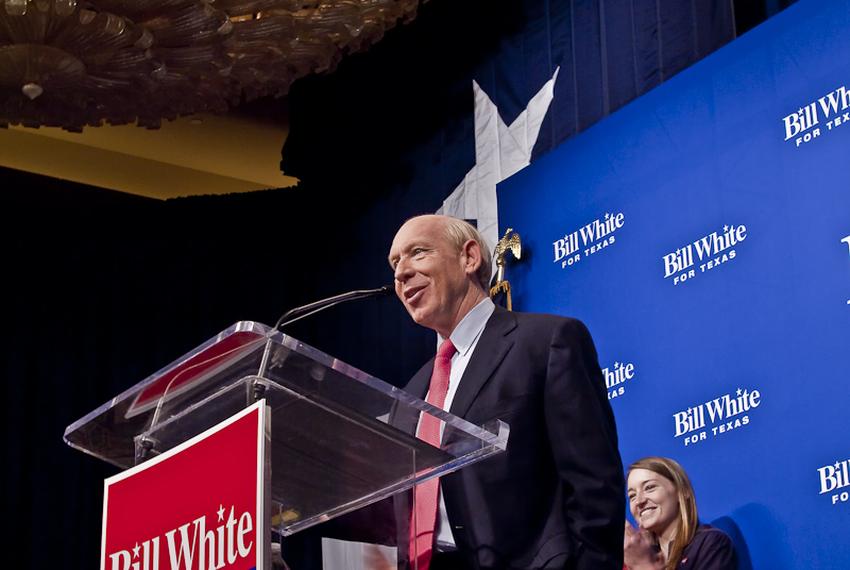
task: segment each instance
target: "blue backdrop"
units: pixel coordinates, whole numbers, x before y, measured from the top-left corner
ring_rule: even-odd
[[[772,569],[850,568],[848,469],[850,331],[850,89],[850,2],[810,0],[801,2],[541,158],[499,186],[500,228],[513,227],[522,235],[526,260],[508,269],[518,309],[576,316],[586,322],[595,338],[619,430],[624,463],[648,454],[677,458],[692,476],[702,520],[720,525],[736,537],[744,568]]]

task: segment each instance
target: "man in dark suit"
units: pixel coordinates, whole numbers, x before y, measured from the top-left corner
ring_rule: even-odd
[[[442,216],[420,216],[407,221],[397,232],[389,253],[397,295],[415,322],[438,332],[441,347],[436,374],[433,359],[414,376],[405,389],[412,395],[430,400],[440,374],[449,377],[448,388],[441,388],[440,406],[478,425],[498,417],[511,425],[507,451],[442,478],[431,546],[434,554],[424,558],[432,569],[488,568],[606,570],[621,570],[625,508],[623,472],[617,445],[616,428],[592,340],[582,322],[562,317],[508,312],[493,305],[487,294],[491,270],[488,248],[474,228],[461,220]],[[407,560],[409,544],[400,543],[399,560]],[[446,338],[453,345],[445,352]]]

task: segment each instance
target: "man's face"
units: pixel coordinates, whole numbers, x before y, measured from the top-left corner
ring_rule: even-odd
[[[393,241],[388,259],[394,271],[396,293],[415,322],[448,337],[454,327],[464,315],[464,301],[469,292],[468,257],[466,253],[458,250],[449,240],[445,231],[445,220],[437,216],[422,216],[408,221],[398,231]]]

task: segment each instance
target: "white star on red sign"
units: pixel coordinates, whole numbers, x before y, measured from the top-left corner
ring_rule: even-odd
[[[224,520],[224,518],[225,508],[220,503],[220,506],[217,512],[218,516],[218,521],[220,522]]]

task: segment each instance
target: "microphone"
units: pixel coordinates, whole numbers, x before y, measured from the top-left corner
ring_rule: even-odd
[[[281,327],[292,323],[338,304],[354,300],[387,295],[394,292],[394,286],[389,285],[378,288],[362,290],[355,290],[333,296],[291,309],[283,314],[278,320],[271,331],[277,331]],[[262,398],[265,393],[267,387],[260,379],[264,377],[268,366],[272,344],[272,340],[268,337],[259,367],[257,378],[253,381],[252,396],[255,402]]]
[[[272,330],[278,330],[282,327],[341,303],[365,298],[383,296],[394,293],[394,285],[386,285],[375,289],[355,290],[333,296],[291,309],[282,315],[278,320]]]

